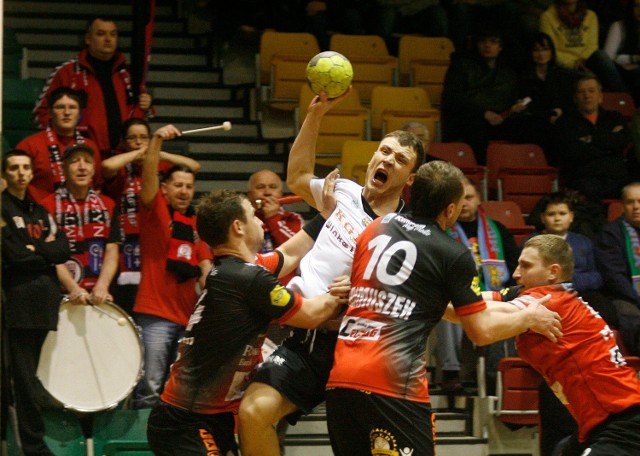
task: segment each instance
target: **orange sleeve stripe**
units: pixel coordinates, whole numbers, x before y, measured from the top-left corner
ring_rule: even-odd
[[[473,314],[481,311],[487,308],[486,304],[484,300],[481,300],[474,303],[469,304],[461,307],[455,307],[455,311],[458,316],[465,316]]]

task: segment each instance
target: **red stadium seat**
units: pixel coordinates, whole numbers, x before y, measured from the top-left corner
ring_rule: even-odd
[[[538,387],[543,379],[541,375],[519,357],[505,357],[499,361],[497,374],[496,391],[498,398],[495,413],[497,419],[505,423],[523,425],[537,425],[539,417],[539,398]]]
[[[454,142],[449,143],[430,143],[428,155],[450,162],[459,168],[468,178],[481,187],[481,196],[482,200],[488,200],[487,177],[487,168],[477,163],[474,153],[470,146],[466,143]]]

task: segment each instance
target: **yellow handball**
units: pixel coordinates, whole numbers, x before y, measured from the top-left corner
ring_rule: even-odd
[[[326,51],[318,54],[311,59],[308,64],[306,70],[306,76],[310,87],[313,92],[317,94],[323,91],[327,94],[328,98],[335,98],[343,94],[349,87],[353,78],[353,69],[349,60],[341,54],[333,51]]]

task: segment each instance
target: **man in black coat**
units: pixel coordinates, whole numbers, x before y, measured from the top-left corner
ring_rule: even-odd
[[[2,285],[5,301],[2,306],[3,316],[2,330],[9,364],[8,373],[3,363],[3,376],[11,378],[18,424],[17,433],[24,455],[53,455],[44,442],[45,428],[36,399],[37,384],[36,373],[41,349],[48,331],[57,329],[59,306],[62,298],[54,264],[63,264],[71,256],[67,239],[44,208],[30,200],[26,193],[27,187],[33,177],[32,162],[30,157],[25,151],[13,150],[7,153],[2,161],[2,176],[7,186],[2,195],[2,218],[1,222],[2,240]],[[5,412],[8,400],[5,393],[3,397],[3,412]],[[7,383],[3,380],[3,387],[8,387]]]
[[[575,89],[574,99],[576,110],[560,117],[557,122],[559,159],[561,175],[567,187],[576,190],[593,199],[612,198],[619,198],[623,186],[628,183],[629,177],[623,151],[630,145],[630,132],[620,112],[603,109],[600,105],[602,101],[602,86],[595,76],[584,76],[577,81]]]

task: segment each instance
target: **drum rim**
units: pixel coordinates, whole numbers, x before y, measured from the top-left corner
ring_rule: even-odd
[[[128,397],[134,390],[144,375],[144,364],[145,356],[141,329],[135,322],[131,315],[115,303],[110,301],[106,301],[103,303],[95,306],[105,305],[115,307],[122,315],[122,317],[127,319],[133,329],[138,342],[140,358],[140,362],[137,374],[133,383],[123,395],[116,400],[104,406],[90,408],[72,405],[67,404],[49,390],[36,370],[36,376],[48,394],[61,404],[64,409],[80,413],[93,413],[111,410],[117,407],[119,403]],[[70,302],[68,296],[64,296],[59,306],[59,314],[62,310],[62,306]],[[38,366],[41,364],[39,359]]]

